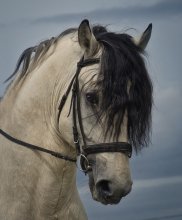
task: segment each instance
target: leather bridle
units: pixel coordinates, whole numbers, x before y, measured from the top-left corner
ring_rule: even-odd
[[[60,102],[58,110],[58,124],[59,122],[60,116],[65,103],[69,94],[72,88],[72,95],[69,114],[72,108],[73,130],[73,136],[74,142],[78,156],[80,156],[80,163],[82,171],[86,173],[92,169],[87,158],[89,154],[94,154],[106,152],[120,152],[126,154],[130,158],[132,154],[132,147],[130,143],[124,142],[119,142],[103,143],[91,145],[87,145],[86,138],[82,121],[81,110],[80,99],[79,78],[79,74],[82,68],[88,66],[99,63],[100,59],[99,58],[89,59],[85,59],[85,61],[83,56],[77,64],[77,70],[70,83],[67,89]],[[0,129],[0,134],[9,140],[17,144],[33,150],[41,151],[45,153],[49,154],[55,157],[66,160],[72,162],[77,162],[77,159],[64,155],[61,153],[49,150],[42,147],[31,144],[23,141],[11,136],[6,132]],[[80,137],[82,140],[83,146],[80,145]],[[78,130],[80,131],[80,136],[78,131]],[[78,128],[79,125],[79,130]]]
[[[70,111],[72,107],[73,130],[73,134],[74,142],[76,149],[77,153],[80,157],[80,164],[82,169],[86,174],[91,168],[88,158],[86,157],[90,154],[94,154],[106,152],[119,152],[124,153],[130,158],[132,154],[132,145],[126,142],[119,142],[103,143],[91,145],[88,145],[86,139],[84,128],[82,121],[81,108],[80,99],[79,78],[79,74],[82,68],[88,66],[99,63],[101,59],[97,58],[91,59],[85,59],[85,61],[83,56],[80,61],[77,64],[77,70],[65,93],[62,98],[59,106],[58,121],[59,122],[60,115],[72,87],[72,96],[71,100],[70,109]],[[83,146],[80,145],[80,137],[83,143]],[[80,136],[78,131],[78,130],[80,131]],[[79,125],[79,130],[78,128]]]

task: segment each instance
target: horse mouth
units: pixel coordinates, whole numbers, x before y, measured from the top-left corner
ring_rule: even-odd
[[[94,196],[93,198],[94,200],[99,202],[103,204],[104,205],[115,205],[119,203],[121,201],[122,197],[120,198],[113,198],[115,197],[111,198],[113,197],[109,198],[101,197],[100,196],[96,198]]]
[[[110,197],[103,195],[95,190],[92,192],[92,196],[94,200],[101,203],[105,205],[113,205],[117,204],[121,201],[122,197],[108,196]]]

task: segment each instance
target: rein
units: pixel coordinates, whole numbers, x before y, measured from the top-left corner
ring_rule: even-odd
[[[42,151],[43,152],[51,155],[57,158],[66,160],[72,162],[76,162],[77,160],[68,156],[62,154],[58,152],[53,151],[37,146],[20,140],[13,137],[1,129],[0,130],[0,134],[4,136],[6,138],[12,142],[13,142],[24,147],[28,148],[32,150]]]
[[[57,119],[59,123],[59,121],[62,110],[69,94],[72,88],[72,95],[70,107],[69,115],[72,108],[73,130],[73,138],[77,153],[78,156],[80,156],[80,163],[82,170],[85,174],[92,169],[89,163],[87,156],[90,154],[100,153],[107,152],[119,152],[124,153],[130,158],[132,154],[132,145],[126,142],[121,142],[103,143],[91,145],[87,145],[86,138],[82,121],[81,109],[80,100],[79,79],[78,79],[80,71],[84,67],[99,63],[100,59],[99,58],[91,59],[85,59],[85,61],[83,56],[77,64],[77,70],[60,102],[58,109],[58,115]],[[77,159],[64,155],[58,152],[53,151],[22,141],[13,137],[6,132],[0,129],[0,134],[9,140],[17,144],[30,149],[40,151],[51,155],[57,158],[65,160],[76,163]],[[83,146],[80,145],[80,139],[78,131],[78,124],[83,142]]]

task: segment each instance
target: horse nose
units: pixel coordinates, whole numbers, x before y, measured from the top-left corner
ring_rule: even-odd
[[[96,185],[97,190],[102,197],[107,198],[111,197],[113,194],[112,190],[110,186],[110,184],[111,186],[110,181],[104,180],[100,180]]]
[[[131,191],[132,185],[132,181],[129,181],[126,185],[125,187],[117,187],[113,185],[111,181],[105,180],[101,180],[97,182],[96,185],[97,190],[102,197],[108,200],[112,199],[113,198],[117,197],[121,198],[125,196]]]

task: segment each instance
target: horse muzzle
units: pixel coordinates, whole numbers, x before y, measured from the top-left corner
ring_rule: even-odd
[[[91,154],[95,154],[109,152],[120,152],[126,154],[130,159],[132,155],[132,148],[131,144],[130,144],[126,142],[112,142],[110,143],[104,143],[92,145],[88,145],[81,148],[83,149],[82,152],[80,154],[80,162],[81,170],[86,174],[91,171],[92,171],[92,166],[89,161],[87,157],[87,156]]]

